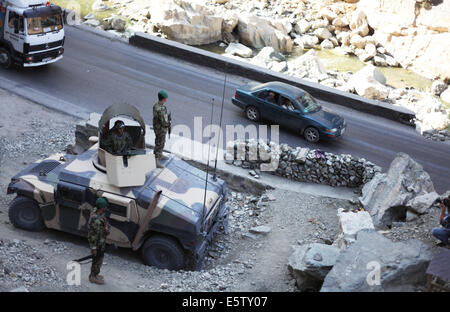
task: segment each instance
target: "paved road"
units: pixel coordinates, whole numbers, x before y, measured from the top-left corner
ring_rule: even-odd
[[[168,107],[173,112],[174,124],[186,124],[193,133],[194,117],[202,117],[203,126],[210,123],[212,98],[215,98],[215,112],[213,122],[218,124],[224,80],[222,73],[138,49],[119,41],[115,41],[71,27],[66,27],[67,35],[64,60],[44,68],[24,69],[16,68],[7,72],[0,70],[0,77],[9,79],[19,88],[26,87],[37,94],[50,94],[56,98],[91,111],[101,112],[112,103],[125,102],[135,105],[141,112],[147,123],[151,123],[152,107],[159,89],[163,88],[169,91]],[[431,176],[437,191],[442,193],[450,188],[450,145],[426,140],[409,127],[391,121],[361,113],[326,102],[322,102],[323,106],[329,108],[342,115],[348,121],[348,131],[340,140],[315,144],[310,144],[296,134],[282,129],[280,135],[280,141],[295,146],[308,146],[336,153],[346,153],[365,158],[387,169],[397,152],[405,152],[421,163]],[[239,77],[229,77],[226,87],[223,117],[223,126],[239,124],[246,126],[250,124],[241,111],[231,103],[230,99],[234,93],[236,87],[247,81]],[[69,106],[63,106],[60,110],[71,110]]]

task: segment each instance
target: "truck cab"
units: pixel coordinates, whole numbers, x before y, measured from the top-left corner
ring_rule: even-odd
[[[18,64],[24,67],[31,67],[40,66],[52,63],[62,59],[64,51],[63,45],[65,37],[64,32],[62,10],[60,7],[41,0],[0,0],[0,65],[5,68],[9,68],[14,64]]]

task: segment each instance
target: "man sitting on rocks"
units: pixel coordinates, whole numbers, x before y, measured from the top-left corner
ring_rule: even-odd
[[[439,227],[433,228],[432,233],[435,237],[441,241],[440,245],[450,247],[450,241],[449,243],[450,233],[450,195],[449,197],[440,202],[442,210],[441,209],[440,223],[443,227]],[[447,214],[446,212],[447,209]]]

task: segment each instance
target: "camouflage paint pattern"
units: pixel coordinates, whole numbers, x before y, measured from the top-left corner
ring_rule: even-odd
[[[213,182],[209,176],[206,197],[206,210],[203,207],[206,173],[174,157],[161,161],[166,168],[152,170],[146,173],[146,180],[143,186],[120,188],[110,184],[105,173],[99,170],[92,164],[97,155],[98,143],[80,155],[70,155],[56,154],[32,164],[13,177],[8,189],[8,193],[15,193],[35,200],[40,206],[46,227],[87,237],[89,216],[93,210],[96,197],[104,196],[119,207],[120,212],[109,210],[107,216],[112,228],[107,238],[107,243],[114,243],[120,247],[130,247],[154,195],[158,190],[162,190],[162,195],[152,215],[151,220],[147,227],[147,233],[158,232],[175,237],[186,250],[197,251],[204,242],[203,231],[207,234],[216,217],[225,209],[227,187],[225,182],[219,179]]]

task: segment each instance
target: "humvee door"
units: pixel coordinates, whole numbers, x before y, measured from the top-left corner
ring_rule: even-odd
[[[108,242],[115,244],[122,247],[131,247],[131,244],[139,228],[139,217],[137,214],[137,210],[135,200],[130,198],[110,193],[103,192],[102,196],[107,198],[109,203],[109,207],[106,215],[111,226],[110,230],[110,234],[107,238]]]
[[[64,231],[77,234],[81,234],[83,225],[82,220],[82,215],[87,215],[89,218],[89,208],[86,209],[86,188],[82,186],[61,181],[58,183],[55,197],[56,205],[56,216],[57,227]],[[54,227],[56,224],[52,224],[51,227]]]

